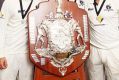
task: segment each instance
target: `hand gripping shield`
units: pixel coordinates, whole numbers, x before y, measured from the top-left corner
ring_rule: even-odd
[[[52,2],[54,0],[50,1],[48,5],[52,6],[50,10],[49,8],[48,10],[48,6],[40,6],[43,4],[47,4],[47,1],[41,2],[40,5],[38,3],[37,9],[32,10],[29,14],[28,17],[28,28],[29,40],[30,58],[33,63],[38,67],[43,70],[47,71],[52,74],[60,76],[64,76],[70,73],[74,70],[76,69],[85,61],[89,54],[89,32],[88,28],[87,15],[82,15],[82,18],[83,26],[82,28],[79,24],[79,21],[74,18],[73,15],[74,15],[72,11],[67,9],[62,9],[62,0],[60,0]],[[50,3],[51,1],[52,5],[50,5]],[[46,7],[47,9],[45,9]],[[85,26],[85,30],[84,28]],[[59,4],[56,4],[57,3]],[[78,7],[77,8],[78,10]]]

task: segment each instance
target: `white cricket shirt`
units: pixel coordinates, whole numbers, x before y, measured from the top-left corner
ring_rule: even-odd
[[[18,54],[23,53],[27,53],[28,49],[27,48],[27,37],[28,39],[27,34],[28,36],[27,31],[26,16],[23,20],[21,14],[21,12],[20,4],[19,0],[5,0],[5,1],[2,6],[1,13],[2,11],[3,16],[4,17],[0,18],[0,25],[1,23],[0,28],[1,28],[0,31],[3,31],[0,34],[0,57],[2,57],[6,54],[13,54],[20,53]],[[32,0],[22,0],[23,6],[23,10],[25,10],[26,11],[31,1]],[[36,6],[39,2],[39,0],[33,0],[33,2],[29,11],[32,9],[35,9]]]
[[[91,44],[97,47],[105,49],[113,48],[114,47],[119,46],[119,3],[118,5],[119,1],[119,0],[106,0],[103,6],[99,15],[102,16],[103,19],[101,23],[97,20],[97,15],[95,11],[95,8],[93,2],[94,4],[94,0],[77,0],[78,5],[80,8],[84,8],[87,12],[89,17],[90,27],[91,25],[90,30],[90,40]],[[100,0],[99,4],[96,6],[97,8],[98,11],[100,7],[103,1],[104,0]]]

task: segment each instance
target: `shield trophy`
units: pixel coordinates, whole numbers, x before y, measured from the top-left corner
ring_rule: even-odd
[[[78,7],[75,2],[71,1],[63,0],[50,0],[46,1],[41,1],[37,6],[36,4],[36,9],[32,10],[28,15],[28,37],[29,51],[29,55],[31,60],[35,65],[36,66],[42,70],[57,76],[65,76],[71,73],[82,65],[86,60],[89,55],[89,28],[87,15],[85,11],[78,8]]]

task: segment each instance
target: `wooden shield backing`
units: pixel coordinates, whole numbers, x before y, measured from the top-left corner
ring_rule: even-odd
[[[82,65],[86,60],[89,55],[89,26],[88,21],[87,14],[83,9],[79,9],[76,3],[71,1],[65,0],[61,0],[63,1],[62,8],[63,12],[65,13],[67,11],[72,13],[72,17],[78,22],[81,29],[82,35],[83,33],[83,38],[86,46],[85,50],[81,53],[75,56],[73,56],[74,61],[73,62],[70,66],[67,67],[67,70],[65,74],[63,75],[59,72],[59,69],[51,64],[49,59],[46,59],[47,64],[43,65],[39,64],[41,63],[40,60],[41,57],[38,57],[38,56],[34,49],[35,48],[36,40],[37,42],[38,31],[38,27],[45,18],[46,20],[46,16],[52,12],[56,14],[57,5],[57,1],[55,0],[50,0],[48,1],[41,1],[36,7],[36,9],[32,10],[28,15],[28,37],[29,53],[30,59],[37,67],[50,73],[58,76],[66,76],[67,75]],[[43,38],[45,39],[45,44],[47,48],[47,38]],[[77,34],[73,34],[76,36],[77,36]],[[40,46],[41,46],[40,42],[39,45]],[[77,42],[76,43],[77,45]]]

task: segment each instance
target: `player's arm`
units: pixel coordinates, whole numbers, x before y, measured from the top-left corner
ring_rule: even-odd
[[[8,3],[9,4],[7,1],[7,0],[4,1],[0,3],[1,7],[0,10],[1,8],[0,13],[0,69],[6,69],[7,67],[7,61],[5,55],[6,54],[5,51],[5,36],[6,28],[8,20],[10,18],[9,7]]]

